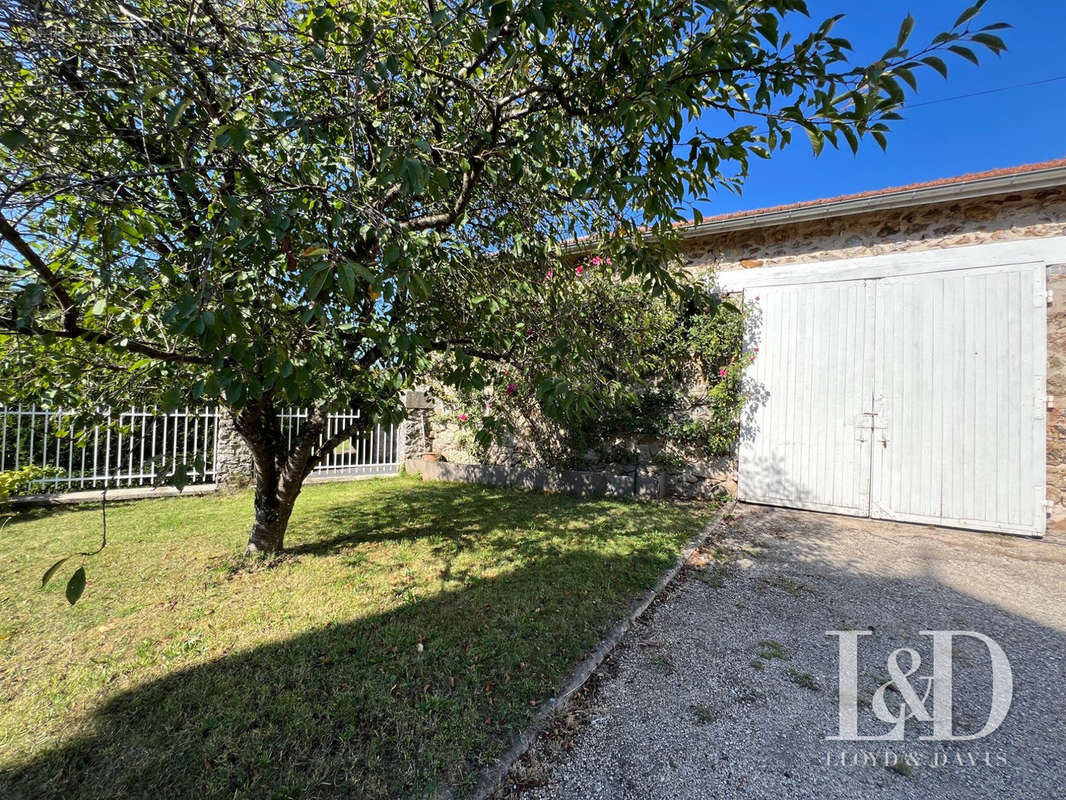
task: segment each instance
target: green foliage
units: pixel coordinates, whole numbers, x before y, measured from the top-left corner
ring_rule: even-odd
[[[0,472],[0,508],[9,501],[10,497],[34,493],[34,483],[43,479],[62,476],[63,471],[55,467],[43,467],[35,465],[27,465],[15,470]]]
[[[524,328],[529,345],[525,354],[493,369],[485,387],[459,393],[453,398],[454,413],[439,422],[459,426],[457,444],[478,457],[488,457],[491,447],[521,438],[532,444],[531,459],[562,464],[581,461],[588,450],[604,461],[631,461],[631,440],[645,435],[701,456],[729,453],[736,439],[741,408],[743,371],[755,355],[743,350],[744,312],[732,304],[707,295],[694,285],[680,284],[681,296],[648,298],[636,284],[619,282],[612,262],[596,257],[582,259],[563,274],[551,273],[539,303],[527,305],[514,324]]]
[[[832,34],[832,17],[801,38],[789,33],[793,19],[808,12],[802,0],[731,0],[685,4],[640,0],[621,17],[611,1],[485,2],[427,9],[415,0],[297,4],[275,0],[148,0],[132,5],[86,0],[72,16],[53,4],[13,3],[4,14],[7,33],[1,40],[0,173],[11,190],[3,198],[3,327],[57,345],[69,339],[125,355],[132,387],[150,383],[172,405],[201,400],[242,407],[263,399],[303,406],[359,406],[381,414],[395,413],[395,392],[434,349],[456,349],[467,360],[451,377],[466,387],[486,380],[481,355],[525,348],[509,321],[539,292],[542,274],[574,231],[592,235],[646,289],[662,293],[676,284],[666,261],[686,201],[741,182],[751,157],[767,157],[804,129],[817,152],[826,141],[855,148],[866,135],[881,143],[918,70],[941,70],[940,50],[971,59],[973,46],[1000,52],[994,26],[970,28],[979,3],[928,47],[908,51],[909,17],[893,46],[871,65],[852,64],[848,42]],[[10,394],[81,391],[82,350],[56,348],[74,367],[4,388]],[[711,119],[713,128],[685,136],[685,121]],[[565,387],[549,381],[537,391],[554,399]]]

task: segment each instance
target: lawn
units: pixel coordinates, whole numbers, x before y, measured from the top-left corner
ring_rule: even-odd
[[[0,797],[426,797],[448,786],[468,788],[482,765],[492,760],[639,593],[647,589],[709,516],[708,507],[586,499],[442,483],[423,483],[406,477],[308,486],[297,505],[288,536],[289,555],[270,567],[249,568],[238,556],[250,521],[250,494],[157,500],[109,506],[109,547],[87,563],[89,581],[81,602],[71,608],[62,596],[66,573],[42,591],[40,575],[60,554],[95,548],[100,522],[99,508],[43,509],[15,514],[0,533]]]

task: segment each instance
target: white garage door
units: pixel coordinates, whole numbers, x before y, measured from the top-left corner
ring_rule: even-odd
[[[749,501],[987,530],[1037,534],[1044,532],[1046,320],[1043,265],[1030,264],[899,277],[748,289],[744,295],[757,309],[749,335],[759,353],[749,373],[752,395],[741,430],[739,495]]]

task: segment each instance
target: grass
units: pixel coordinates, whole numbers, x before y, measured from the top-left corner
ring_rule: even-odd
[[[785,660],[790,660],[783,645],[779,642],[774,640],[763,640],[759,642],[759,651],[758,656],[765,661],[770,661],[774,659]]]
[[[707,507],[587,500],[401,478],[308,486],[297,505],[288,536],[290,555],[270,568],[248,569],[238,557],[251,516],[249,494],[127,503],[109,507],[109,547],[86,564],[90,581],[78,606],[67,606],[62,585],[79,561],[71,560],[44,591],[39,576],[60,554],[93,548],[99,534],[99,509],[39,510],[19,513],[0,531],[0,797],[215,797],[430,796],[448,786],[468,788],[482,765],[494,759],[640,591],[646,590],[709,516]]]
[[[718,713],[712,706],[705,704],[698,704],[691,707],[699,724],[710,724],[718,719]]]
[[[787,673],[790,680],[798,686],[813,691],[819,691],[820,687],[815,678],[811,673],[806,672],[792,668],[788,668]]]

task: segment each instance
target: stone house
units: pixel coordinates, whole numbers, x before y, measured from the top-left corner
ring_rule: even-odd
[[[706,270],[715,291],[742,295],[756,310],[748,339],[759,352],[749,376],[757,390],[733,463],[697,466],[697,475],[673,476],[676,494],[687,485],[734,485],[747,501],[1034,536],[1066,528],[1066,375],[1066,167],[1065,159],[895,188],[709,218],[681,230],[686,261],[695,271]]]

